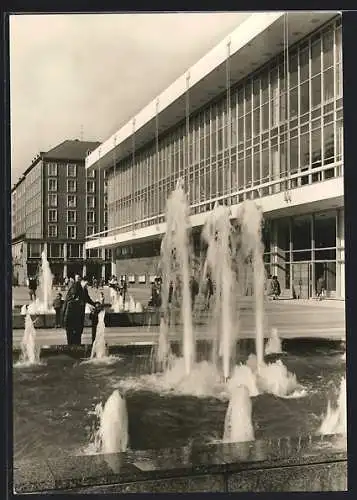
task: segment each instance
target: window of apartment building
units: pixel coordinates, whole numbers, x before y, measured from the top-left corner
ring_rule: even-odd
[[[57,194],[49,194],[48,197],[48,206],[51,207],[57,207]]]
[[[112,257],[111,252],[112,252],[111,249],[105,249],[105,259],[106,261],[110,261],[111,259],[111,255]]]
[[[94,193],[95,191],[95,181],[89,180],[91,181],[87,181],[87,192],[90,193]]]
[[[106,209],[104,212],[104,225],[107,225],[108,223],[108,212]]]
[[[67,176],[70,177],[76,177],[77,173],[77,165],[75,164],[67,164]]]
[[[75,195],[67,195],[67,207],[70,208],[76,208],[77,204],[77,196]]]
[[[93,258],[95,259],[99,257],[99,249],[91,249],[86,251],[86,258],[89,259]]]
[[[88,211],[87,214],[87,223],[95,223],[95,212],[93,211]]]
[[[87,228],[87,236],[91,236],[91,235],[95,234],[95,226],[93,225],[88,225]]]
[[[87,209],[94,209],[95,207],[95,196],[87,196]]]
[[[67,192],[76,192],[77,190],[77,181],[73,179],[68,179],[67,182]]]
[[[69,223],[73,223],[77,221],[77,211],[75,210],[67,210],[67,222]]]
[[[48,246],[48,256],[52,258],[63,258],[63,244],[57,243],[50,243]]]
[[[93,169],[87,170],[87,178],[95,178],[96,174],[96,173],[95,169],[91,168]]]
[[[106,179],[104,182],[104,188],[103,186],[104,193],[107,193],[108,187],[108,182]]]
[[[81,245],[79,244],[68,244],[68,246],[67,253],[69,258],[80,258],[81,256]]]
[[[72,225],[68,226],[67,227],[67,238],[70,239],[76,239],[77,235],[77,227]]]
[[[57,191],[58,187],[57,179],[48,178],[48,191],[53,192]]]
[[[29,244],[28,245],[28,254],[29,258],[41,258],[42,246],[40,243],[31,243]]]
[[[57,175],[57,164],[55,163],[48,163],[47,168],[48,176],[52,176],[56,177]]]
[[[57,222],[57,209],[49,209],[48,212],[48,221],[51,222]]]
[[[58,233],[58,229],[57,225],[55,225],[51,224],[53,225],[48,225],[48,236],[49,238],[53,238],[57,237]]]

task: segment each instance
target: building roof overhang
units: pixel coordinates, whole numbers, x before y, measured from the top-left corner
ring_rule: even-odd
[[[285,12],[270,12],[266,13],[253,13],[222,41],[209,52],[114,134],[86,157],[86,168],[97,167],[107,169],[114,165],[114,159],[118,161],[128,156],[132,151],[133,144],[132,136],[135,131],[135,151],[156,139],[156,122],[158,122],[158,133],[162,134],[185,119],[187,90],[189,86],[189,110],[192,114],[220,95],[226,88],[226,60],[230,53],[230,84],[234,85],[284,51],[284,40]],[[294,44],[338,15],[338,11],[319,11],[311,12],[295,11],[288,13],[287,29],[289,46]]]

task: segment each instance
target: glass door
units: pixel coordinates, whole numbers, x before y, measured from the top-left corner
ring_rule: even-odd
[[[300,262],[291,264],[292,272],[292,277],[293,297],[299,299],[309,299],[312,295],[313,291],[312,288],[312,266],[310,262]]]

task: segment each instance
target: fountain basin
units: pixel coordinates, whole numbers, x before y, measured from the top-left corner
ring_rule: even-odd
[[[277,354],[270,354],[265,356],[266,362],[273,362],[277,359],[283,359],[287,355],[302,356],[308,358],[328,352],[332,355],[336,355],[341,356],[345,351],[345,342],[342,340],[317,337],[319,338],[308,337],[310,338],[288,338],[282,339],[282,347],[283,353]],[[41,358],[63,354],[70,356],[76,359],[81,359],[89,357],[91,352],[92,344],[73,345],[61,344],[41,345]],[[153,347],[157,345],[155,341],[141,341],[125,342],[108,345],[108,351],[110,355],[145,355],[150,356]],[[235,358],[243,357],[244,358],[254,351],[255,341],[253,338],[246,338],[237,340]],[[212,345],[211,341],[203,339],[196,340],[198,361],[208,359],[211,351]],[[176,340],[171,340],[170,343],[173,354],[177,356],[182,355],[182,347],[180,342]],[[21,352],[21,348],[13,347],[13,362],[17,361]]]
[[[55,327],[56,321],[55,314],[34,314],[36,315],[31,315],[34,325],[36,329],[46,329]],[[25,315],[13,313],[12,316],[12,328],[16,330],[17,329],[24,329],[25,325]],[[91,321],[88,314],[86,314],[85,319],[84,326],[91,326]]]
[[[138,326],[136,327],[145,326],[158,326],[160,323],[160,310],[148,310],[140,313],[136,312],[122,312],[116,313],[111,311],[107,311],[105,317],[105,325],[108,327],[121,327]]]
[[[105,317],[105,325],[108,327],[123,327],[134,326],[138,327],[143,326],[158,326],[160,323],[160,311],[156,310],[152,311],[145,311],[141,313],[135,313],[125,312],[115,313],[107,309]],[[35,323],[35,328],[55,328],[55,314],[35,314],[37,315],[30,315]],[[13,312],[12,315],[12,329],[24,329],[25,321],[25,316],[19,313]],[[87,327],[91,326],[91,319],[89,318],[89,314],[86,314],[84,326]]]
[[[106,493],[201,492],[264,492],[307,491],[347,491],[347,464],[346,441],[341,435],[321,436],[288,437],[244,443],[217,444],[195,447],[185,447],[170,449],[136,451],[107,455],[83,456],[69,456],[64,459],[52,458],[34,461],[15,461],[14,466],[14,489],[16,493],[83,493],[102,494]]]

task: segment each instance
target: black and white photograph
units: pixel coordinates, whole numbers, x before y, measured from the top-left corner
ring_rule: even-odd
[[[198,493],[347,491],[347,429],[345,283],[345,258],[343,13],[339,11],[266,11],[218,12],[13,13],[9,17],[10,156],[11,162],[12,387],[13,487],[14,494]]]

